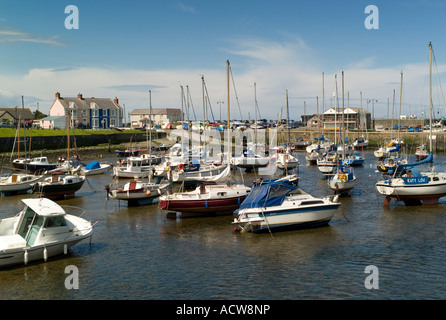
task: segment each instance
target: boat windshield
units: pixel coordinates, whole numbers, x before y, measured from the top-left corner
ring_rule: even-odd
[[[26,240],[28,245],[33,245],[35,240],[42,225],[45,217],[36,214],[31,208],[27,207],[20,226],[18,232],[18,234]]]

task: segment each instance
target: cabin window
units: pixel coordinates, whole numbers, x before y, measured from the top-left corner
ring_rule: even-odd
[[[45,228],[54,227],[66,226],[66,224],[65,219],[61,216],[57,216],[59,217],[50,217],[46,219],[44,226]]]
[[[433,177],[433,181],[439,181],[439,177]]]
[[[309,205],[318,204],[322,204],[325,202],[321,201],[304,201],[300,203],[303,205]]]
[[[217,196],[219,196],[223,197],[227,195],[227,192],[219,192],[218,191]]]

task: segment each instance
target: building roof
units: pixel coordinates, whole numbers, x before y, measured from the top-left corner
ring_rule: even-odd
[[[49,117],[45,117],[41,119],[39,120],[41,121],[48,121],[62,119],[66,119],[66,116],[47,116]]]
[[[71,103],[73,102],[76,108],[81,110],[86,109],[91,109],[91,103],[95,103],[95,104],[99,109],[122,110],[122,108],[119,104],[117,98],[113,99],[107,98],[97,98],[93,97],[89,98],[84,98],[81,93],[76,97],[63,97],[58,93],[56,93],[56,97],[65,108],[69,108]]]
[[[29,108],[24,108],[19,107],[15,108],[0,108],[0,113],[3,114],[5,113],[3,112],[8,112],[10,115],[16,119],[18,119],[20,115],[21,117],[21,119],[28,120],[32,120],[34,119],[34,115]]]

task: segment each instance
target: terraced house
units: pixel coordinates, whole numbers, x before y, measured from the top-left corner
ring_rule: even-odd
[[[97,98],[93,97],[89,98],[84,98],[80,92],[77,97],[62,97],[58,91],[55,95],[55,100],[50,108],[49,113],[49,117],[60,117],[62,116],[66,118],[69,113],[70,117],[70,127],[83,127],[95,129],[106,129],[112,127],[118,127],[122,125],[123,119],[123,109],[119,104],[118,98],[111,99],[107,98]]]

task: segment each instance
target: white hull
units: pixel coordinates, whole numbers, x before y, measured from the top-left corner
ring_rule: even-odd
[[[259,232],[264,232],[269,230],[282,229],[313,227],[321,226],[328,224],[336,212],[340,204],[334,204],[329,206],[314,208],[309,211],[302,209],[294,208],[296,209],[281,210],[278,208],[269,208],[261,212],[256,212],[250,213],[247,211],[240,216],[234,223],[240,226],[244,231]]]
[[[93,227],[92,223],[78,216],[68,214],[56,203],[45,198],[37,199],[22,199],[26,206],[19,214],[13,217],[0,220],[0,267],[6,267],[15,265],[26,264],[33,261],[42,260],[67,252],[70,247],[83,240],[92,236],[93,232]]]
[[[336,193],[341,193],[350,191],[355,185],[355,183],[356,179],[349,181],[342,181],[338,179],[331,179],[333,180],[329,180],[329,187]]]
[[[96,169],[86,170],[88,169],[83,168],[82,171],[84,174],[84,175],[89,176],[93,175],[102,174],[108,172],[112,167],[111,165],[107,164],[100,164],[100,168]]]
[[[430,179],[426,183],[408,184],[401,178],[391,179],[391,182],[384,180],[377,182],[376,188],[379,193],[386,196],[385,206],[389,204],[391,198],[401,201],[408,201],[415,200],[422,201],[423,204],[433,204],[437,203],[439,198],[446,196],[446,173],[436,173],[426,172],[421,175]]]
[[[249,208],[241,209],[238,213],[238,218],[234,219],[233,223],[239,227],[239,231],[263,232],[282,229],[305,228],[322,226],[328,224],[341,204],[327,198],[319,199],[303,192],[300,194],[287,196],[283,201],[281,205],[258,208]]]
[[[44,179],[43,175],[38,176],[34,175],[22,174],[13,174],[6,179],[0,180],[0,193],[16,193],[25,192],[33,188],[36,183]]]

